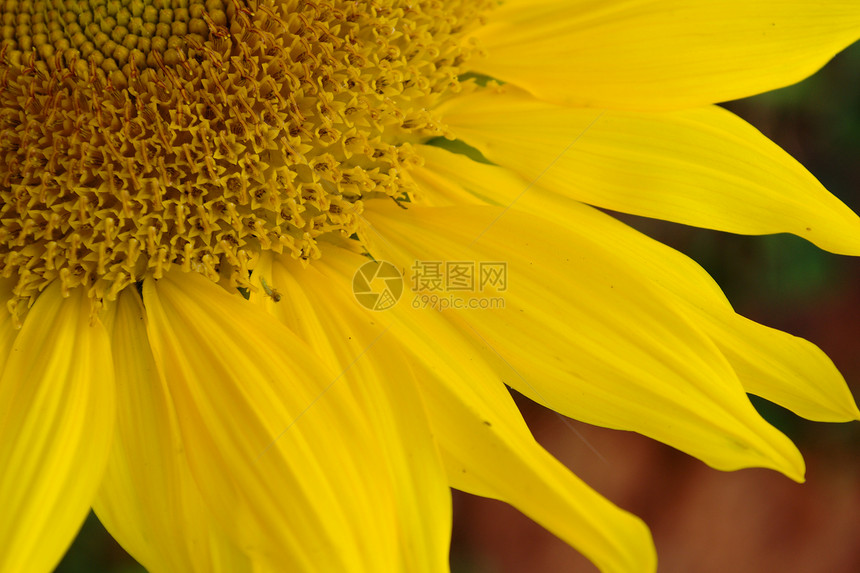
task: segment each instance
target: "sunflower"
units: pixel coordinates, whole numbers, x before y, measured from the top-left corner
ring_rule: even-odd
[[[848,421],[860,416],[840,373],[815,345],[737,316],[712,279],[690,259],[630,229],[596,207],[744,234],[791,232],[835,253],[860,255],[860,220],[785,153],[742,120],[711,104],[786,85],[807,76],[860,35],[860,7],[854,2],[459,0],[7,0],[0,6],[0,259],[2,299],[0,409],[0,572],[51,571],[92,507],[112,535],[149,571],[439,571],[448,569],[452,487],[510,503],[579,550],[605,572],[655,570],[656,556],[646,525],[588,488],[534,441],[505,385],[567,416],[659,439],[723,471],[760,465],[802,481],[804,462],[794,444],[759,417],[746,396],[755,393],[816,421]]]

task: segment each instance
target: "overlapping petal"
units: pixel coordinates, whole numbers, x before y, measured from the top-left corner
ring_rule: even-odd
[[[598,241],[520,212],[511,214],[494,207],[410,208],[408,215],[396,213],[383,204],[368,205],[368,216],[380,238],[368,231],[367,237],[377,256],[389,257],[406,266],[406,260],[506,261],[509,276],[504,308],[451,312],[446,316],[482,342],[505,382],[533,399],[571,417],[609,427],[635,430],[695,455],[720,470],[756,466],[776,468],[795,479],[802,479],[803,461],[791,442],[761,419],[753,409],[731,367],[710,339],[696,327],[672,299],[639,273],[632,271],[624,258],[611,256]]]
[[[250,572],[254,569],[249,559],[236,548],[215,525],[205,506],[189,469],[169,391],[160,378],[151,352],[145,326],[144,311],[137,290],[127,289],[122,292],[105,321],[111,334],[111,348],[115,366],[117,390],[117,425],[109,462],[93,507],[99,518],[114,538],[149,571],[178,571],[214,573]]]
[[[631,268],[647,277],[657,285],[674,294],[697,325],[712,338],[729,361],[747,391],[764,397],[808,418],[823,421],[843,421],[857,419],[860,415],[844,380],[825,353],[807,341],[756,323],[737,315],[717,285],[699,265],[679,252],[649,238],[595,209],[548,192],[538,184],[533,185],[507,170],[495,166],[476,163],[466,158],[435,147],[418,147],[426,165],[415,170],[413,175],[431,204],[454,204],[490,202],[528,212],[576,232],[594,237],[614,256],[623,258]]]
[[[170,388],[191,471],[210,510],[226,533],[248,554],[276,570],[397,571],[401,560],[396,502],[391,493],[377,486],[389,478],[379,437],[347,385],[337,384],[337,373],[324,368],[316,354],[293,333],[237,295],[230,295],[200,275],[174,273],[159,281],[146,280],[143,291],[149,337],[157,367]]]
[[[357,305],[351,290],[351,279],[334,281],[324,272],[330,256],[336,257],[342,249],[331,247],[323,259],[308,267],[286,257],[262,256],[252,276],[252,282],[261,289],[251,296],[309,345],[322,362],[338,375],[331,382],[348,391],[365,418],[365,423],[374,428],[382,455],[375,463],[380,465],[375,487],[390,494],[393,498],[397,529],[386,542],[394,544],[401,553],[401,564],[398,570],[420,572],[439,572],[447,569],[451,524],[450,492],[412,369],[403,353],[401,342],[370,313]],[[357,263],[353,270],[370,259],[345,252]],[[272,292],[266,295],[262,281]]]
[[[51,571],[59,561],[87,515],[107,460],[114,423],[114,380],[108,335],[101,323],[90,321],[90,306],[82,288],[74,291],[64,299],[56,282],[41,293],[29,313],[8,354],[3,356],[3,369],[0,381],[0,469],[0,571],[7,573]]]
[[[814,73],[832,57],[860,37],[860,5],[851,1],[812,2],[805,0],[770,2],[727,0],[506,0],[501,7],[487,14],[488,24],[477,29],[475,34],[486,54],[469,62],[474,70],[526,88],[541,99],[584,107],[644,110],[680,109],[736,99],[792,84]]]
[[[409,321],[413,328],[397,330],[410,332],[409,342],[414,342],[418,337],[417,330],[425,333],[421,347],[425,375],[424,396],[442,448],[451,486],[467,492],[508,502],[579,550],[605,572],[646,572],[654,569],[656,558],[647,528],[641,521],[614,506],[581,481],[534,441],[505,387],[480,367],[462,367],[469,363],[462,359],[452,360],[454,348],[468,348],[468,341],[455,336],[443,321],[414,319],[418,311],[412,311]],[[480,364],[480,356],[473,354],[470,362]],[[436,346],[435,353],[425,346],[428,342]],[[470,354],[459,351],[463,359]]]
[[[827,191],[807,170],[751,126],[725,110],[715,107],[663,113],[604,112],[567,108],[541,102],[517,90],[505,88],[483,90],[449,102],[442,111],[454,134],[482,152],[488,159],[522,174],[530,182],[539,182],[543,187],[580,201],[618,211],[741,234],[793,233],[827,250],[842,254],[860,254],[860,218]]]
[[[422,403],[426,405],[435,436],[446,464],[451,485],[469,492],[501,500],[513,505],[592,559],[604,571],[650,571],[654,565],[654,549],[647,529],[640,520],[614,506],[585,485],[534,441],[513,401],[496,374],[483,360],[470,341],[433,311],[414,309],[406,299],[383,313],[363,312],[364,320],[383,325],[380,340],[394,340],[411,354],[410,364],[420,386]],[[327,279],[313,284],[330,294],[348,287],[354,273],[367,259],[342,249],[327,249],[319,268]],[[335,295],[329,302],[336,313],[355,314],[355,301]]]

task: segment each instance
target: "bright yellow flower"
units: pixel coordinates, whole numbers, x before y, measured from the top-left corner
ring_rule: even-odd
[[[758,394],[814,420],[845,421],[860,417],[840,374],[814,345],[739,317],[707,274],[688,258],[630,229],[589,205],[738,233],[795,233],[832,252],[860,255],[860,219],[758,131],[712,103],[787,85],[810,74],[860,35],[858,3],[643,0],[370,0],[133,0],[7,0],[1,5],[0,70],[0,287],[6,308],[0,327],[0,573],[51,571],[92,506],[114,537],[150,571],[446,571],[453,487],[509,502],[588,556],[602,571],[652,571],[656,558],[647,527],[588,488],[534,442],[504,384],[567,416],[660,439],[722,470],[761,465],[803,480],[803,460],[792,442],[757,416],[745,393]],[[456,267],[496,271],[487,291],[452,279]],[[403,273],[406,287],[397,305],[394,286]],[[463,300],[477,308],[433,310]],[[451,283],[427,282],[429,268]]]

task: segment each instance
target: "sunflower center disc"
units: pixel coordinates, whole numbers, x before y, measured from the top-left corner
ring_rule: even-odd
[[[403,172],[416,160],[408,144],[442,134],[438,121],[427,111],[446,93],[456,90],[467,54],[462,34],[477,21],[483,2],[302,0],[250,2],[242,0],[2,0],[0,51],[0,275],[15,285],[8,308],[16,317],[49,282],[61,280],[64,290],[86,287],[95,308],[150,272],[157,278],[173,265],[203,274],[230,287],[248,285],[248,273],[260,251],[269,250],[307,260],[320,256],[316,241],[328,232],[351,236],[357,227],[362,198],[408,194],[411,185]]]

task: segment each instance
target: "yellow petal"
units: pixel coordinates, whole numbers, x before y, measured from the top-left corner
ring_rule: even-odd
[[[605,572],[645,572],[655,570],[656,557],[647,527],[637,518],[620,510],[581,481],[536,443],[528,431],[504,386],[487,375],[476,378],[441,370],[441,360],[450,361],[450,354],[437,354],[425,354],[427,362],[434,366],[436,374],[425,387],[425,398],[445,457],[452,486],[474,494],[506,501],[578,549]],[[455,339],[442,328],[447,343]],[[427,329],[427,322],[418,322],[417,326]],[[443,376],[449,383],[441,382]]]
[[[59,283],[54,283],[39,295],[14,342],[11,352],[4,362],[0,390],[0,476],[0,571],[7,573],[52,571],[85,520],[107,460],[114,420],[114,380],[108,336],[101,323],[90,324],[90,307],[83,289],[74,289],[68,299],[61,298]]]
[[[195,273],[173,272],[160,281],[146,280],[143,291],[149,337],[157,367],[170,388],[191,471],[212,514],[243,550],[277,570],[318,571],[398,571],[400,555],[395,539],[400,535],[392,495],[376,486],[386,478],[384,452],[348,386],[336,383],[338,373],[328,371],[305,344],[273,318],[239,296],[232,295]]]
[[[423,208],[415,206],[399,214],[378,203],[368,203],[366,213],[379,235],[368,232],[366,240],[373,245],[375,257],[390,258],[405,266],[407,260],[442,261],[506,261],[509,287],[503,294],[504,308],[450,311],[445,316],[483,344],[505,382],[526,395],[562,413],[587,422],[622,429],[632,429],[683,450],[722,470],[756,466],[776,468],[794,479],[802,479],[803,462],[793,444],[758,416],[725,358],[676,303],[674,298],[599,245],[600,237],[589,238],[520,212],[488,207]]]
[[[111,308],[113,316],[104,321],[109,325],[117,385],[117,427],[109,461],[100,490],[93,505],[98,517],[116,540],[139,562],[150,571],[227,572],[251,571],[251,563],[215,526],[205,507],[189,470],[168,390],[161,382],[150,349],[144,321],[144,310],[136,289],[125,289]]]
[[[527,194],[531,187],[526,180],[508,170],[489,164],[476,162],[465,156],[437,146],[416,144],[414,148],[423,161],[423,165],[415,166],[410,170],[410,175],[417,185],[419,190],[415,193],[415,202],[421,205],[432,206],[447,206],[463,204],[480,204],[507,207],[517,203],[521,197]],[[465,172],[458,172],[462,168],[466,168]]]
[[[435,147],[417,146],[417,150],[424,159],[424,166],[415,170],[414,176],[425,195],[431,196],[431,203],[463,203],[471,192],[473,203],[485,198],[505,206],[511,205],[575,231],[580,230],[600,239],[601,243],[655,283],[676,295],[697,323],[715,342],[730,362],[747,392],[759,395],[790,409],[799,415],[821,421],[844,421],[857,419],[860,415],[843,378],[823,352],[808,341],[763,326],[736,315],[718,286],[697,263],[680,253],[643,235],[613,218],[583,204],[562,198],[499,167],[476,163],[466,158]]]
[[[699,323],[724,353],[741,380],[747,392],[761,396],[786,408],[805,418],[827,422],[844,422],[860,419],[860,414],[849,389],[842,376],[832,362],[818,347],[803,339],[759,324],[727,311],[718,313],[691,304],[687,309],[697,315]]]
[[[737,99],[795,83],[820,69],[830,58],[860,37],[860,5],[855,1],[815,2],[808,1],[752,2],[741,0],[709,0],[694,2],[675,0],[629,1],[507,0],[500,9],[488,13],[488,24],[475,31],[487,57],[470,60],[471,69],[521,86],[542,99],[575,106],[643,110],[678,109]]]
[[[352,277],[340,277],[329,266],[345,260],[352,272],[369,259],[336,247],[325,247],[323,258],[308,267],[285,257],[262,256],[250,280],[261,289],[253,299],[265,305],[270,312],[308,344],[321,359],[339,374],[335,383],[351,390],[355,401],[374,430],[385,453],[376,486],[394,495],[401,536],[399,543],[404,571],[429,572],[446,570],[450,543],[451,517],[450,492],[414,376],[398,340],[379,321],[375,314],[357,305],[351,288]],[[272,293],[263,295],[261,276]]]
[[[366,315],[384,333],[369,353],[385,342],[395,340],[412,355],[411,368],[417,373],[423,400],[429,409],[430,421],[447,465],[450,485],[470,492],[510,503],[584,553],[605,571],[633,571],[639,573],[653,569],[654,549],[647,529],[641,521],[614,506],[591,490],[535,443],[503,384],[462,335],[434,313],[412,310],[409,301],[403,300],[391,310]],[[357,304],[342,295],[351,287],[353,275],[368,259],[342,249],[327,249],[319,262],[308,270],[319,269],[325,280],[311,280],[300,274],[306,293],[317,293],[321,296],[341,291],[328,299],[338,302],[332,312],[355,315]],[[355,336],[356,332],[350,329],[346,338]],[[393,378],[401,384],[402,374]],[[380,359],[389,355],[387,348]],[[284,316],[296,316],[291,311]]]
[[[827,191],[801,165],[748,124],[721,108],[713,107],[665,113],[603,112],[565,108],[541,102],[515,89],[484,90],[450,101],[442,111],[453,132],[494,162],[522,174],[527,180],[575,200],[618,211],[741,234],[793,233],[837,254],[860,254],[860,218]]]

